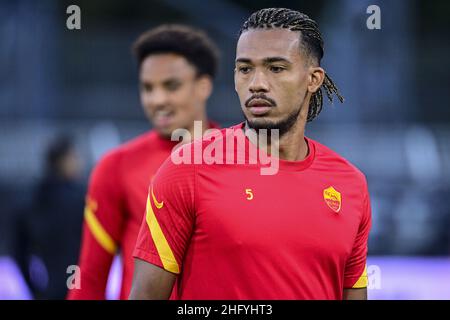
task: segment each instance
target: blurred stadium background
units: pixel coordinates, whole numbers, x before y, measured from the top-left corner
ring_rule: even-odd
[[[105,151],[150,128],[138,101],[137,70],[130,51],[131,42],[144,30],[162,23],[174,22],[190,24],[205,29],[217,42],[222,52],[221,69],[209,107],[209,116],[224,127],[241,121],[238,99],[234,92],[233,71],[236,36],[242,22],[252,11],[264,7],[289,7],[306,13],[318,21],[325,39],[324,65],[346,98],[345,105],[326,106],[318,119],[307,127],[307,135],[333,148],[358,166],[367,175],[372,199],[373,225],[370,241],[369,264],[380,267],[372,276],[381,276],[379,286],[368,291],[370,299],[450,299],[450,84],[449,61],[450,2],[409,0],[383,1],[374,0],[300,1],[200,0],[102,1],[0,0],[0,185],[0,299],[32,299],[33,295],[24,279],[45,287],[49,276],[39,257],[33,257],[29,274],[20,272],[21,231],[18,221],[22,211],[30,207],[36,185],[44,174],[45,154],[50,142],[60,134],[73,135],[77,152],[83,168],[80,180],[85,186],[91,168]],[[373,4],[380,5],[382,30],[368,30],[366,8]],[[68,30],[66,9],[71,3],[81,7],[81,30]],[[66,217],[67,212],[61,212],[60,224],[74,223],[70,228],[79,231],[83,212],[79,210],[77,217]],[[118,268],[113,268],[108,298],[116,298]]]

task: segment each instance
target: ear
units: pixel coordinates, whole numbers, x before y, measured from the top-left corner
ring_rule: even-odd
[[[202,76],[197,79],[197,94],[200,99],[204,101],[205,101],[209,98],[211,94],[213,89],[213,85],[212,80],[209,76]]]
[[[308,86],[308,92],[313,93],[317,92],[323,83],[325,76],[325,70],[320,67],[310,67],[309,81]]]

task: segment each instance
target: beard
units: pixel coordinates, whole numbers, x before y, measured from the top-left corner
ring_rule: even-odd
[[[295,110],[289,114],[284,118],[278,121],[273,121],[261,118],[248,119],[244,112],[244,118],[245,118],[249,128],[253,129],[257,132],[261,129],[266,129],[269,137],[271,136],[271,130],[275,129],[279,130],[279,136],[280,138],[292,129],[297,122],[299,116],[302,108],[301,106],[296,110]]]

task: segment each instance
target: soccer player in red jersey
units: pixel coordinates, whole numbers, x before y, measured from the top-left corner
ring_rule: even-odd
[[[108,153],[96,166],[91,176],[87,194],[81,251],[79,263],[81,274],[80,288],[69,290],[68,299],[104,299],[107,280],[113,258],[117,253],[121,254],[123,271],[120,298],[127,299],[131,286],[134,265],[132,254],[145,210],[145,201],[150,180],[178,142],[171,140],[171,134],[176,129],[182,128],[193,132],[194,120],[203,121],[207,128],[206,102],[212,92],[212,84],[218,64],[218,51],[212,41],[201,31],[183,25],[163,25],[145,33],[137,39],[133,48],[139,67],[140,96],[144,111],[153,124],[154,129],[122,145]]]
[[[287,9],[270,8],[257,11],[244,23],[237,43],[235,77],[235,86],[246,121],[241,124],[207,136],[177,150],[162,165],[149,188],[146,216],[141,227],[134,254],[136,260],[131,299],[288,299],[367,299],[367,275],[366,270],[367,244],[371,221],[370,200],[365,176],[344,158],[325,146],[305,136],[306,122],[313,120],[322,110],[322,89],[331,101],[334,94],[343,100],[331,79],[319,65],[323,55],[323,42],[317,24],[303,13]],[[265,129],[269,129],[270,142],[266,145],[260,143]],[[264,174],[269,166],[277,170]]]

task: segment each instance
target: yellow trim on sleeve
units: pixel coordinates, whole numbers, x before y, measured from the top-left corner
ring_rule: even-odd
[[[367,265],[364,269],[363,273],[358,280],[353,286],[352,288],[365,288],[369,285],[368,284],[367,267]]]
[[[87,225],[94,237],[100,245],[103,248],[113,256],[116,252],[117,248],[116,244],[112,238],[103,227],[94,214],[94,210],[93,205],[90,200],[88,200],[85,209],[84,214]]]
[[[148,226],[157,250],[164,267],[168,271],[177,274],[181,273],[180,272],[178,264],[170,247],[163,233],[154,213],[152,206],[150,202],[150,197],[148,197],[147,200],[146,221]]]

